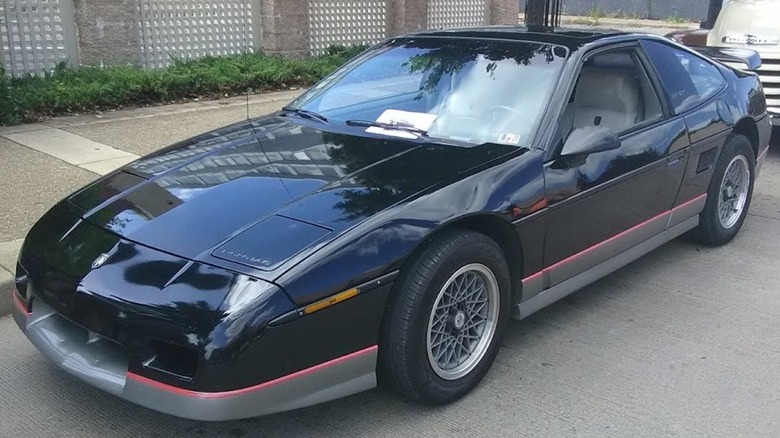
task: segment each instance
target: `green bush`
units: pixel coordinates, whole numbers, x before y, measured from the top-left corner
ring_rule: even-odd
[[[139,68],[119,66],[106,68],[88,67],[69,69],[63,64],[44,76],[6,77],[4,69],[0,65],[0,125],[11,125],[42,120],[54,116],[74,113],[169,102],[198,98],[210,98],[243,94],[250,88],[255,91],[269,91],[308,86],[330,73],[364,50],[364,46],[349,47],[332,46],[323,55],[304,59],[298,59],[254,53],[224,57],[208,57],[195,60],[174,59],[170,67],[159,70],[144,70]]]

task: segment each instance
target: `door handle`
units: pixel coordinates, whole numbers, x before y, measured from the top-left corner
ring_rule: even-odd
[[[682,162],[686,155],[686,151],[680,151],[680,152],[670,155],[667,159],[667,167],[674,167],[678,165]]]

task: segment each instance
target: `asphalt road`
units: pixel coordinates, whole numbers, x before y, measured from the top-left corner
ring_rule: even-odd
[[[526,320],[512,324],[496,364],[476,391],[455,404],[436,408],[413,405],[386,391],[375,390],[331,403],[279,415],[228,423],[199,423],[161,415],[106,395],[63,374],[45,360],[24,338],[9,317],[0,321],[0,436],[124,437],[225,436],[553,436],[780,436],[780,268],[780,141],[776,141],[756,187],[751,214],[738,238],[728,246],[713,249],[678,240],[668,244],[636,262]]]

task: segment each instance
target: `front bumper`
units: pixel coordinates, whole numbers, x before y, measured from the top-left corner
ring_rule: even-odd
[[[126,400],[165,413],[194,420],[219,421],[252,417],[295,409],[335,399],[376,387],[375,373],[378,349],[376,345],[337,358],[254,386],[223,392],[197,392],[168,385],[128,371],[128,358],[122,347],[107,339],[98,336],[65,319],[42,301],[31,297],[31,308],[13,291],[15,303],[13,317],[26,336],[41,352],[66,372],[92,385]]]

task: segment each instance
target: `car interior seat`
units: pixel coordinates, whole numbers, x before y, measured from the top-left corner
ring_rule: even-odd
[[[573,127],[600,126],[606,127],[617,133],[623,131],[636,123],[639,113],[640,94],[632,73],[614,69],[587,68],[582,71],[580,82],[573,105]]]
[[[597,56],[582,68],[573,97],[565,111],[561,120],[562,132],[565,138],[572,129],[590,126],[601,126],[606,127],[617,133],[624,131],[644,119],[644,106],[640,83],[632,57],[627,52]]]

